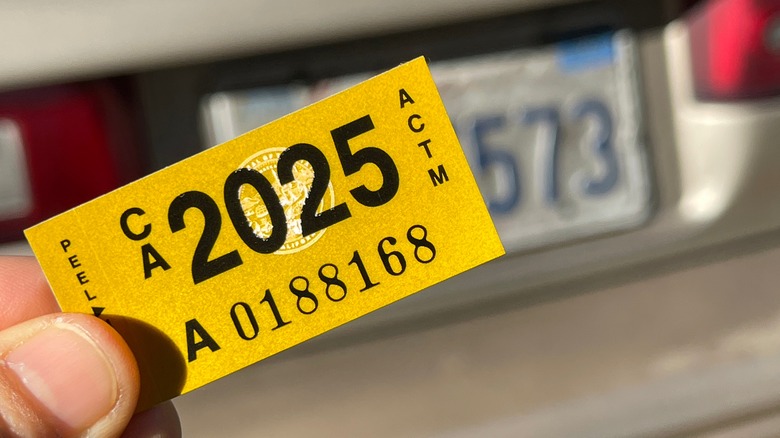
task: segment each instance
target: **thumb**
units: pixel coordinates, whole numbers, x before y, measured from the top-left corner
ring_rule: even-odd
[[[27,321],[0,332],[0,436],[36,437],[41,436],[119,436],[135,410],[139,387],[138,370],[129,348],[115,331],[98,319],[87,315],[73,314],[51,314]]]

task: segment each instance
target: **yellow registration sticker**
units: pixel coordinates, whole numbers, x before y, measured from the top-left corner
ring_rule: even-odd
[[[418,58],[336,95],[160,171],[26,230],[26,235],[63,310],[93,314],[111,323],[124,337],[137,356],[142,377],[141,409],[194,389],[503,254],[504,251],[423,58]]]

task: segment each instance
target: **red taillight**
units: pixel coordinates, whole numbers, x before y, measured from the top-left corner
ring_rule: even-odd
[[[139,175],[137,144],[133,144],[132,131],[125,105],[112,85],[103,81],[50,87],[0,94],[0,203],[0,241],[19,239],[23,229],[49,217],[107,192]]]
[[[780,95],[780,0],[708,0],[691,11],[687,20],[689,27],[695,91],[698,98],[708,100],[748,99]]]

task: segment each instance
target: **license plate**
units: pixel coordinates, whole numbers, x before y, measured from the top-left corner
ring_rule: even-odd
[[[523,251],[566,241],[637,227],[645,221],[650,211],[650,189],[647,160],[642,142],[634,39],[629,32],[621,32],[580,39],[531,50],[505,52],[431,64],[431,70],[497,228],[507,251]],[[213,144],[219,143],[365,79],[367,74],[324,80],[312,85],[290,85],[245,91],[212,94],[205,99],[203,106],[207,131]]]

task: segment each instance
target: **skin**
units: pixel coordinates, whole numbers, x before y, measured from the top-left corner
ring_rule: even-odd
[[[164,403],[142,413],[134,414],[140,386],[137,367],[131,352],[120,336],[108,325],[96,318],[86,315],[61,313],[52,293],[35,259],[27,257],[0,257],[0,436],[54,436],[73,437],[84,436],[181,437],[180,421],[171,402]],[[25,370],[35,367],[20,365],[27,363],[22,359],[33,356],[39,357],[37,364],[60,358],[63,365],[44,369],[32,379],[23,378]],[[49,387],[57,388],[58,400],[72,400],[78,404],[78,409],[73,409],[74,404],[61,403],[53,408],[44,401],[51,399]],[[38,351],[42,345],[54,345],[63,351],[56,359],[47,358],[47,350]],[[70,384],[70,376],[78,380],[78,384]],[[103,388],[104,392],[93,394],[95,388]],[[101,372],[88,372],[95,369]],[[48,344],[41,343],[44,338]]]

